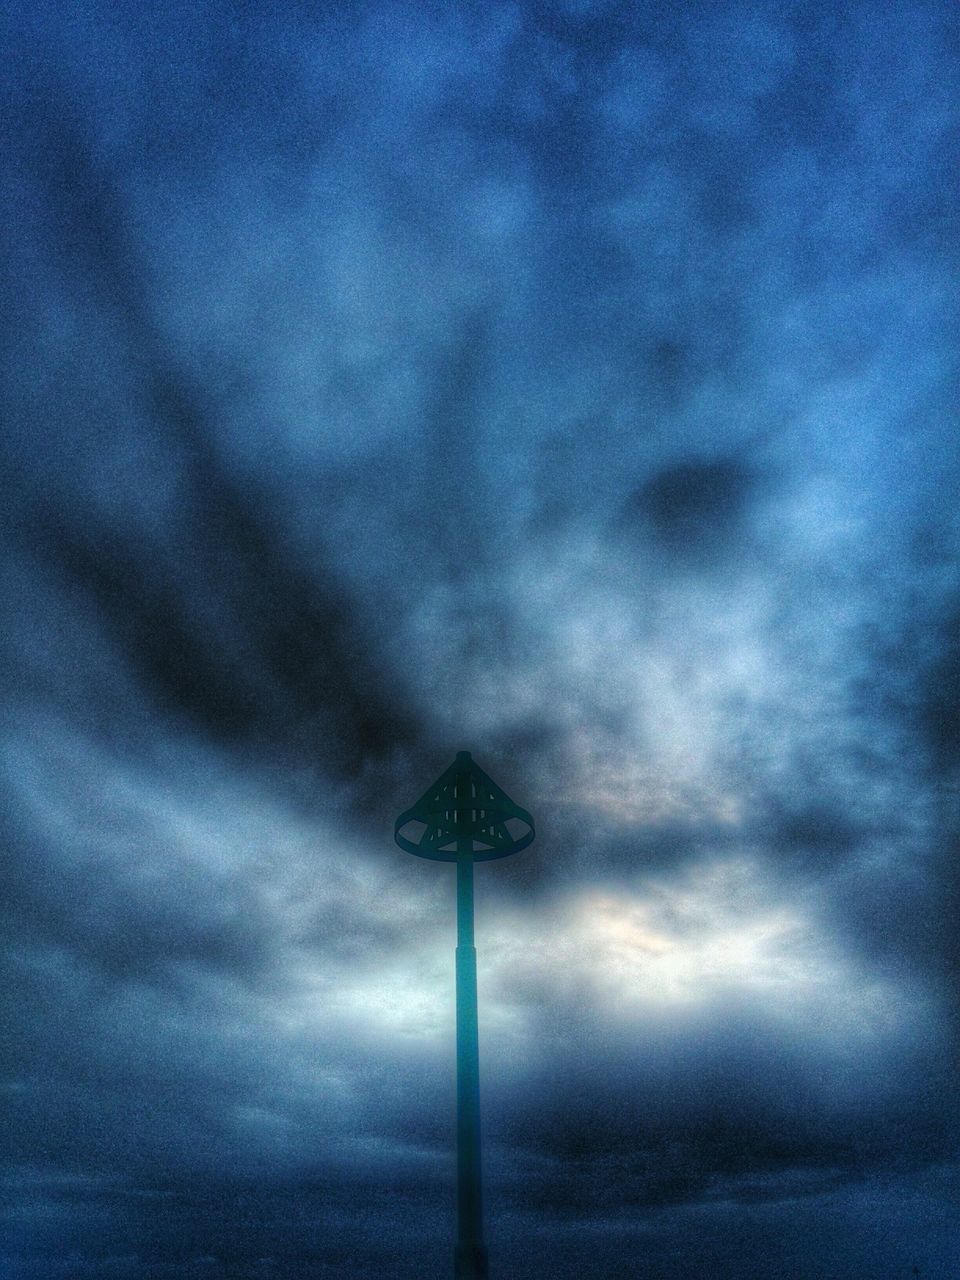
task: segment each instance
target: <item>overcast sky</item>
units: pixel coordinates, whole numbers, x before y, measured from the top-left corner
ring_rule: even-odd
[[[476,872],[487,1228],[492,1279],[874,1280],[955,1276],[960,1243],[957,1062],[960,881],[959,11],[949,0],[683,4],[577,0],[507,3],[14,3],[3,7],[2,612],[3,1201],[0,1271],[12,1280],[427,1280],[451,1275],[454,1231],[453,868],[411,857],[392,842],[393,822],[465,748],[537,822],[533,846]]]

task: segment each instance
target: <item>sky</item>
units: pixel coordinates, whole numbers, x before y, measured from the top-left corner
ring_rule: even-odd
[[[8,3],[2,9],[3,246],[0,366],[2,1095],[0,1273],[11,1280],[426,1280],[451,1275],[454,1234],[454,869],[399,850],[392,823],[464,749],[533,817],[538,835],[527,851],[476,870],[486,1231],[493,1280],[575,1275],[584,1280],[863,1280],[955,1276],[960,1246],[960,1092],[957,1087],[960,854],[959,12],[952,3],[819,0],[290,3]]]

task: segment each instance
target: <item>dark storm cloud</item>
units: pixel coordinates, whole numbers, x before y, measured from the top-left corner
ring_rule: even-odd
[[[4,17],[7,239],[4,272],[4,961],[9,1266],[28,1276],[446,1275],[451,1231],[450,871],[391,850],[391,820],[463,746],[537,817],[537,843],[478,879],[490,1226],[504,1270],[522,1280],[543,1264],[609,1274],[867,1275],[886,1258],[933,1272],[955,1253],[955,973],[957,692],[955,350],[955,15],[945,6],[738,5],[721,13],[573,1],[549,6],[341,6],[324,13],[165,5],[147,15],[52,5]]]
[[[666,468],[651,478],[629,498],[621,517],[621,526],[634,543],[653,545],[675,563],[699,563],[707,565],[725,558],[741,534],[755,483],[748,467],[734,459],[688,460]]]
[[[955,773],[960,755],[960,607],[952,601],[933,632],[930,659],[920,674],[921,680],[918,713],[921,729],[930,746],[934,764],[949,776]]]
[[[182,712],[204,732],[228,739],[264,732],[276,737],[276,722],[317,722],[319,712],[337,749],[327,755],[353,773],[362,757],[406,736],[416,719],[412,709],[401,711],[373,657],[352,634],[354,611],[330,563],[298,565],[274,517],[275,495],[231,475],[215,444],[226,408],[180,369],[151,320],[146,299],[147,266],[136,262],[128,225],[109,174],[98,169],[81,129],[66,131],[55,117],[56,136],[43,138],[51,169],[48,204],[73,270],[99,296],[108,319],[121,323],[127,362],[136,372],[146,429],[178,463],[177,527],[158,533],[95,511],[47,511],[41,495],[23,535],[31,549],[79,583],[163,708]],[[132,470],[120,482],[149,486],[149,476]]]

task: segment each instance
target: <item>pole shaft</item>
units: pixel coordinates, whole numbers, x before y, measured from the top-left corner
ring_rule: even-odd
[[[481,1165],[479,1093],[479,1047],[476,960],[474,940],[474,882],[473,837],[462,834],[471,822],[472,814],[468,808],[458,811],[457,906],[456,993],[457,1070],[458,1243],[455,1252],[455,1275],[458,1280],[486,1280],[487,1262],[482,1229]],[[469,781],[463,777],[462,785],[469,790]],[[467,799],[468,795],[458,794],[458,800]]]

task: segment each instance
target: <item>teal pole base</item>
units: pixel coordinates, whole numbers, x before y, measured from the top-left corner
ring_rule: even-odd
[[[455,1251],[455,1280],[487,1280],[488,1276],[487,1249],[483,1244],[457,1244]]]

